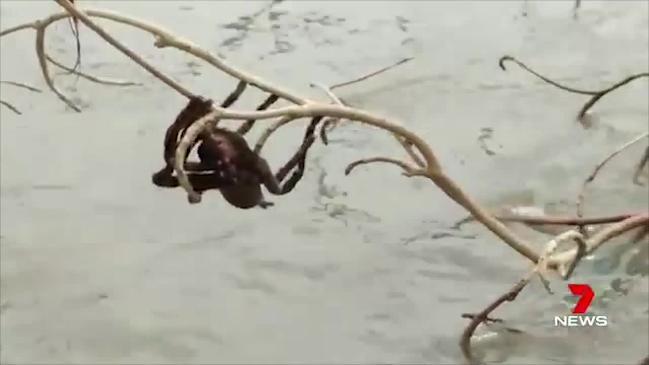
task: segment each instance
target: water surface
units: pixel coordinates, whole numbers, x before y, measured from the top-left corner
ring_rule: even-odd
[[[183,191],[165,191],[150,185],[150,174],[160,167],[163,132],[185,101],[83,27],[83,70],[99,75],[142,82],[138,88],[105,87],[62,75],[55,80],[84,110],[80,115],[68,109],[51,93],[36,94],[2,85],[2,97],[24,111],[21,117],[1,108],[1,360],[13,363],[461,363],[458,338],[467,322],[459,314],[478,311],[516,282],[529,268],[527,262],[479,225],[451,228],[466,213],[426,181],[404,178],[392,166],[368,166],[344,177],[344,165],[360,157],[402,154],[391,137],[380,131],[349,123],[334,131],[331,145],[312,148],[305,178],[290,196],[268,198],[277,204],[271,210],[234,210],[215,193],[207,194],[200,205],[188,205]],[[496,60],[504,54],[514,55],[561,81],[584,88],[598,88],[648,68],[648,2],[585,2],[577,19],[573,19],[571,2],[530,2],[523,17],[523,2],[277,2],[83,1],[84,7],[110,9],[165,26],[246,70],[310,97],[326,101],[326,96],[307,85],[312,82],[335,84],[411,56],[416,60],[366,82],[337,90],[350,104],[397,119],[432,145],[447,172],[477,200],[494,207],[506,204],[535,205],[557,213],[572,214],[581,182],[607,153],[647,129],[647,81],[641,80],[607,97],[593,109],[595,125],[586,131],[573,120],[585,99],[544,85],[512,66],[508,73],[499,70]],[[552,326],[553,315],[568,314],[573,303],[563,281],[553,280],[554,295],[548,295],[535,280],[516,301],[496,313],[524,334],[501,336],[476,346],[492,361],[507,363],[607,364],[636,363],[648,353],[648,250],[619,242],[607,246],[578,268],[573,281],[590,283],[600,295],[592,310],[609,315],[609,328],[559,329]],[[214,69],[175,50],[156,50],[151,37],[123,26],[100,21],[116,36],[191,90],[221,100],[237,83]],[[609,164],[589,190],[586,211],[591,216],[647,208],[647,190],[629,183],[633,168],[644,147],[640,143]],[[34,32],[28,31],[2,38],[2,79],[29,83],[45,89],[34,52]],[[2,29],[58,11],[56,4],[39,1],[1,1]],[[294,124],[273,137],[264,151],[272,166],[279,166],[295,148],[304,125]],[[48,30],[47,48],[56,58],[72,64],[75,52],[68,25],[61,21]],[[266,96],[252,91],[236,107],[251,108]],[[540,245],[549,237],[516,226],[520,233]]]

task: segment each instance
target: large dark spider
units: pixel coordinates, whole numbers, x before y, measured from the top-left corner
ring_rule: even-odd
[[[265,208],[274,204],[264,200],[260,185],[263,184],[269,192],[275,195],[282,195],[291,191],[304,174],[306,154],[315,139],[315,127],[322,118],[318,116],[313,118],[305,133],[302,144],[292,157],[277,173],[273,174],[266,160],[250,149],[243,135],[251,129],[256,120],[249,120],[238,128],[236,132],[213,126],[206,128],[198,137],[195,143],[200,162],[185,161],[185,169],[190,182],[195,190],[200,193],[212,189],[218,189],[229,203],[239,208],[246,209],[258,206]],[[174,154],[179,141],[191,124],[211,111],[213,101],[199,97],[193,97],[166,131],[164,143],[164,154],[165,166],[152,176],[152,181],[156,186],[172,188],[180,186],[177,177],[173,175]],[[242,81],[220,106],[226,108],[233,104],[243,92],[247,84]],[[263,103],[258,106],[257,110],[265,110],[280,98],[272,93]],[[283,185],[279,185],[291,169],[298,167]]]

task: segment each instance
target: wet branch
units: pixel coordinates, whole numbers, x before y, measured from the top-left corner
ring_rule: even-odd
[[[473,316],[470,322],[463,332],[460,339],[460,346],[465,359],[471,364],[481,364],[473,355],[471,347],[471,338],[479,325],[485,322],[490,318],[489,315],[501,305],[506,302],[511,302],[515,300],[520,293],[534,276],[538,275],[546,289],[551,293],[548,282],[544,275],[547,271],[547,262],[550,255],[557,249],[560,242],[573,237],[573,233],[565,233],[550,241],[546,246],[543,254],[539,259],[536,265],[518,282],[508,291],[502,295],[477,314]]]
[[[461,336],[459,344],[463,355],[468,362],[473,365],[482,363],[473,355],[471,347],[471,340],[478,326],[482,323],[495,320],[490,319],[489,315],[505,302],[510,302],[514,301],[527,284],[532,277],[530,273],[528,276],[522,279],[508,291],[499,297],[480,312],[471,316],[463,316],[466,318],[471,318],[470,322],[464,330]]]
[[[633,182],[638,185],[645,185],[640,181],[640,177],[644,168],[649,165],[649,145],[645,150],[645,151],[637,166],[633,176]]]
[[[11,81],[0,81],[0,83],[9,85],[25,89],[30,91],[32,92],[39,93],[43,92],[41,90],[32,86],[22,83]],[[0,100],[0,105],[2,105],[6,107],[16,114],[20,115],[22,114],[19,109],[12,104],[4,100]]]
[[[20,115],[22,114],[15,106],[8,102],[3,100],[0,100],[0,104],[6,107],[15,113],[15,114]]]
[[[592,172],[585,180],[582,185],[580,192],[577,199],[577,216],[582,218],[583,214],[583,208],[585,191],[587,187],[596,177],[601,169],[610,161],[616,156],[622,152],[645,138],[649,136],[649,133],[645,132],[628,142],[621,146],[611,153],[600,162],[596,166]],[[637,175],[639,175],[636,170],[636,174],[633,176],[635,181]],[[642,166],[640,164],[640,169]]]
[[[572,93],[591,96],[591,98],[583,105],[578,114],[577,119],[583,121],[586,114],[591,107],[604,96],[625,85],[637,79],[644,77],[649,77],[649,72],[640,73],[629,76],[618,82],[606,88],[599,90],[586,90],[573,88],[559,83],[537,72],[522,62],[511,56],[505,55],[499,61],[499,65],[502,70],[506,70],[505,63],[508,62],[513,62],[523,69],[527,71],[543,81],[560,89]]]

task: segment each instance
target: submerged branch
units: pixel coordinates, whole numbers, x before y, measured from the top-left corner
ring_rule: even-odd
[[[578,94],[592,96],[581,108],[577,117],[582,122],[589,109],[599,100],[606,95],[619,88],[637,79],[644,77],[649,77],[649,73],[645,72],[632,75],[606,88],[599,90],[586,90],[573,88],[559,83],[537,72],[522,62],[511,56],[505,55],[499,61],[499,65],[502,70],[506,70],[505,63],[508,62],[513,62],[528,72],[545,82],[562,90]]]
[[[583,208],[585,191],[587,187],[596,177],[601,169],[611,160],[616,156],[622,152],[635,144],[645,138],[649,136],[649,132],[645,132],[626,143],[618,148],[612,152],[599,163],[596,166],[592,172],[585,180],[582,185],[580,192],[577,199],[577,214],[580,218],[583,214]]]

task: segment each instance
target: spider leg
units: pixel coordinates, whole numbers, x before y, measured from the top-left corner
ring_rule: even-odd
[[[152,181],[155,185],[163,187],[175,187],[177,183],[172,176],[173,170],[173,160],[177,144],[178,134],[186,128],[195,120],[210,111],[212,101],[204,99],[200,97],[192,97],[186,105],[177,116],[172,124],[167,129],[165,133],[163,157],[165,164],[160,170],[153,174]]]
[[[270,207],[274,206],[274,203],[269,201],[261,200],[258,204],[259,207],[263,209],[266,209]]]
[[[173,167],[169,166],[165,166],[160,170],[152,175],[152,181],[154,185],[161,187],[165,187],[172,188],[180,186],[177,179],[173,174]],[[189,161],[185,163],[185,169],[190,180],[191,183],[192,179],[192,175],[198,175],[195,173],[203,173],[213,171],[209,167],[200,162],[195,162]],[[215,176],[219,177],[220,180],[223,180],[217,172]]]
[[[211,107],[212,101],[208,99],[204,99],[200,97],[193,97],[178,115],[170,127],[166,130],[164,142],[164,159],[167,165],[171,165],[180,134],[184,134],[185,129],[195,121],[210,111]]]
[[[173,169],[166,166],[160,170],[152,175],[151,179],[153,184],[159,187],[173,188],[179,186],[177,178],[173,176]]]
[[[280,182],[285,178],[289,171],[297,165],[299,171],[301,165],[303,170],[307,152],[315,140],[315,130],[317,125],[323,117],[321,116],[315,116],[311,121],[305,132],[302,145],[300,147],[291,158],[287,161],[285,165],[280,168],[275,175],[275,178]],[[302,170],[296,178],[299,180],[304,172]],[[296,180],[292,185],[294,186],[297,182]],[[290,179],[294,179],[293,175]]]
[[[305,165],[308,148],[312,145],[315,138],[314,136],[311,136],[304,145],[300,149],[300,153],[296,156],[299,156],[298,161],[297,168],[284,184],[282,185],[281,190],[281,194],[286,194],[293,190],[294,188],[304,175]]]
[[[257,111],[262,111],[267,109],[279,99],[278,95],[270,94],[266,100],[256,108]],[[245,135],[253,126],[256,120],[252,119],[253,120],[248,120],[238,128],[236,132],[241,135]]]
[[[226,108],[230,106],[237,101],[246,88],[248,84],[244,81],[240,81],[237,85],[234,91],[226,97],[226,99],[222,102],[221,107]]]
[[[231,186],[232,184],[231,180],[224,177],[222,173],[218,171],[208,171],[201,169],[203,167],[192,166],[198,168],[195,170],[189,167],[187,169],[187,177],[194,190],[201,193],[207,190],[216,189],[220,189],[226,186]],[[175,188],[180,186],[177,177],[170,174],[154,174],[153,181],[156,186],[168,188]]]
[[[305,140],[311,136],[315,136],[315,130],[318,124],[323,118],[323,116],[317,116],[311,119],[311,121],[305,132],[304,139]]]

